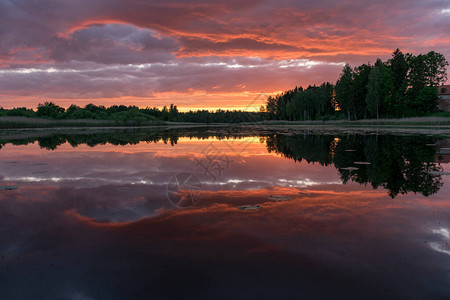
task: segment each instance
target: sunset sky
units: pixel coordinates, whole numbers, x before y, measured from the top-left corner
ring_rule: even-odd
[[[319,84],[324,81],[335,82],[344,64],[349,62],[352,66],[375,61],[377,57],[387,59],[396,48],[417,54],[433,50],[443,54],[450,60],[450,0],[406,0],[386,1],[358,0],[346,1],[316,0],[312,1],[270,0],[239,0],[203,1],[141,0],[137,1],[111,0],[0,0],[0,106],[7,108],[23,106],[32,107],[45,101],[52,101],[66,107],[72,103],[83,105],[90,103],[106,105],[119,104],[160,107],[174,103],[182,110],[204,108],[255,109],[265,102],[267,95],[292,88],[297,85]]]

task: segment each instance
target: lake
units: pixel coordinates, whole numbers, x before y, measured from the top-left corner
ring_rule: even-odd
[[[30,134],[26,131],[0,138],[0,299],[284,299],[343,299],[356,298],[429,299],[450,298],[450,140],[447,136],[343,132],[279,131],[202,128],[202,129],[71,132]]]

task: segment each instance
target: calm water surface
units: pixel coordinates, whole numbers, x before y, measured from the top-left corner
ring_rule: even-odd
[[[317,135],[303,133],[244,135],[203,130],[196,132],[126,132],[9,138],[0,141],[0,299],[164,299],[168,298],[221,299],[367,299],[450,299],[450,175],[450,140],[443,137],[339,134]]]

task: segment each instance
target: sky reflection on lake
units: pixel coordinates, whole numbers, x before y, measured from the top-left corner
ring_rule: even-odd
[[[121,145],[102,144],[93,146],[61,144],[53,150],[42,149],[35,141],[21,146],[5,142],[0,150],[2,186],[16,186],[17,190],[0,190],[0,299],[137,299],[182,297],[187,298],[343,298],[355,297],[392,298],[448,298],[450,294],[450,226],[449,177],[450,166],[437,158],[436,153],[448,141],[431,137],[263,135],[235,140],[212,137],[205,139],[178,137],[175,144],[158,142]],[[177,207],[168,199],[168,183],[178,174],[195,175],[199,184],[195,191],[196,203],[186,208]],[[259,205],[261,209],[246,212],[237,208],[243,205]],[[190,187],[173,192],[193,196]],[[354,161],[368,164],[349,164],[350,157]],[[424,182],[434,188],[424,187]]]

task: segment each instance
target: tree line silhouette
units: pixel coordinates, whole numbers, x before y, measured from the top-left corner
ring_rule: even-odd
[[[24,107],[9,109],[0,108],[0,116],[14,116],[33,117],[57,120],[77,119],[88,120],[111,120],[118,124],[128,125],[129,124],[135,125],[148,124],[150,121],[156,123],[165,121],[180,122],[211,123],[226,123],[257,122],[269,119],[266,112],[251,112],[235,110],[225,110],[219,109],[214,112],[203,110],[180,112],[176,105],[172,104],[168,107],[165,106],[161,109],[153,107],[140,108],[136,106],[114,105],[107,107],[100,105],[88,104],[82,107],[73,104],[66,109],[52,102],[46,102],[43,104],[39,104],[36,110],[31,109]]]
[[[410,53],[404,54],[397,48],[393,53],[391,58],[385,62],[378,58],[374,66],[369,63],[353,68],[348,64],[344,66],[341,74],[335,85],[328,82],[318,86],[296,87],[279,95],[268,97],[266,109],[271,119],[295,121],[297,120],[338,119],[346,118],[350,120],[385,117],[404,117],[422,115],[429,113],[436,109],[438,97],[437,86],[447,81],[446,69],[449,64],[443,55],[434,51],[416,56]]]

